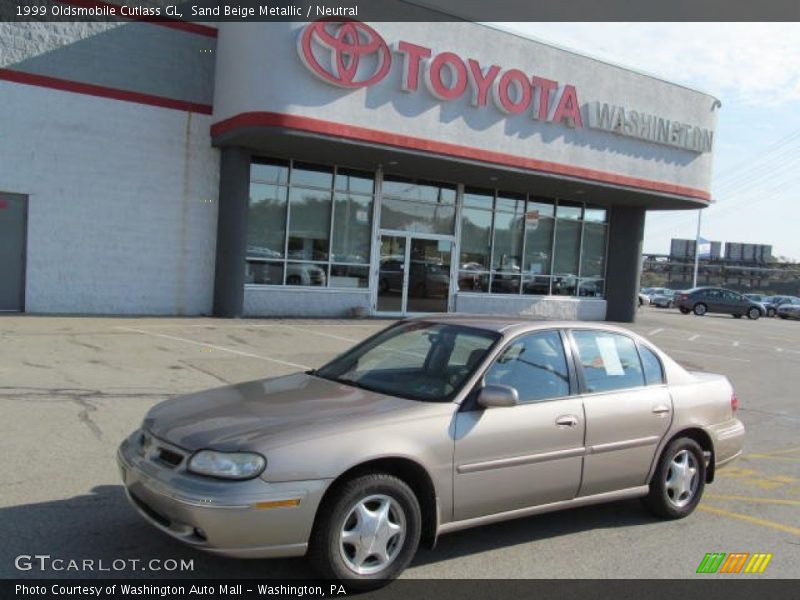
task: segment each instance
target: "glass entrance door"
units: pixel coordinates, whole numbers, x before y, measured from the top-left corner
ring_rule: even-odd
[[[410,243],[410,264],[408,270],[408,286],[406,312],[416,313],[447,312],[449,303],[452,242],[448,240],[411,238]]]
[[[381,236],[380,253],[377,286],[377,311],[385,313],[424,313],[447,312],[449,307],[451,280],[451,260],[453,243],[451,239],[427,238],[414,237],[410,235],[395,235],[387,234]]]
[[[407,252],[406,237],[400,236],[382,235],[381,240],[379,261],[380,259],[377,287],[377,312],[405,313],[405,295],[407,284],[406,270]]]

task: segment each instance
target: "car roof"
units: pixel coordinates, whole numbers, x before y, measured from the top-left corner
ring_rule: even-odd
[[[512,334],[524,331],[541,329],[566,328],[593,329],[632,334],[633,332],[623,327],[604,322],[555,320],[539,317],[485,315],[450,313],[449,314],[414,317],[407,320],[435,323],[444,323],[476,328],[497,332],[503,334]]]

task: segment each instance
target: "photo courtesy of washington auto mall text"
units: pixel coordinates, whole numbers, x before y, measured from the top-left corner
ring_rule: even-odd
[[[27,584],[17,583],[14,588],[15,598],[34,598],[39,597],[73,599],[78,598],[207,598],[239,598],[276,597],[307,598],[330,598],[347,596],[347,592],[342,584],[306,585],[253,583],[221,584],[210,583],[176,584],[151,584],[139,582],[135,583],[81,584],[69,583]]]

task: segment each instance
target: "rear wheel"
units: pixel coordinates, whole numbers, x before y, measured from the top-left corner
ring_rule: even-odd
[[[679,519],[691,514],[699,502],[704,489],[706,470],[702,449],[697,442],[689,438],[678,438],[670,443],[661,455],[656,471],[651,481],[649,494],[643,500],[643,504],[655,515],[665,519]]]
[[[407,566],[417,551],[421,533],[421,511],[416,496],[405,482],[389,474],[374,473],[357,477],[338,486],[320,509],[311,537],[308,556],[313,566],[323,577],[345,581],[356,589],[374,589],[397,577]]]
[[[742,315],[740,314],[732,314],[733,317],[737,319],[741,319],[742,317]]]
[[[698,303],[694,305],[693,310],[694,314],[698,316],[702,316],[706,314],[707,310],[707,306],[702,303]]]
[[[679,309],[682,314],[687,315],[691,312],[690,309],[682,307],[679,308]]]
[[[757,320],[761,315],[761,311],[756,307],[751,307],[747,312],[747,317],[752,320]]]

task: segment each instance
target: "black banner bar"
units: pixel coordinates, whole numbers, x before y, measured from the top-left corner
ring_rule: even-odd
[[[647,0],[321,0],[170,0],[0,0],[0,21],[78,22],[142,20],[198,22],[306,21],[323,18],[336,19],[351,18],[363,21],[404,21],[408,22],[453,21],[507,22],[651,22],[655,21],[688,22],[749,21],[757,22],[800,21],[800,3],[795,0]]]
[[[93,598],[103,600],[135,599],[140,600],[217,600],[227,598],[238,600],[332,598],[354,596],[366,600],[415,600],[419,599],[454,600],[502,599],[569,600],[597,600],[609,598],[615,600],[691,600],[696,598],[706,600],[752,600],[755,596],[760,600],[784,599],[796,596],[797,580],[764,580],[757,576],[731,576],[727,578],[699,575],[695,579],[675,580],[425,580],[401,579],[390,583],[380,589],[361,593],[354,587],[334,581],[304,580],[228,580],[180,579],[120,580],[116,579],[50,580],[0,580],[0,596],[3,600],[32,598],[54,600]]]

